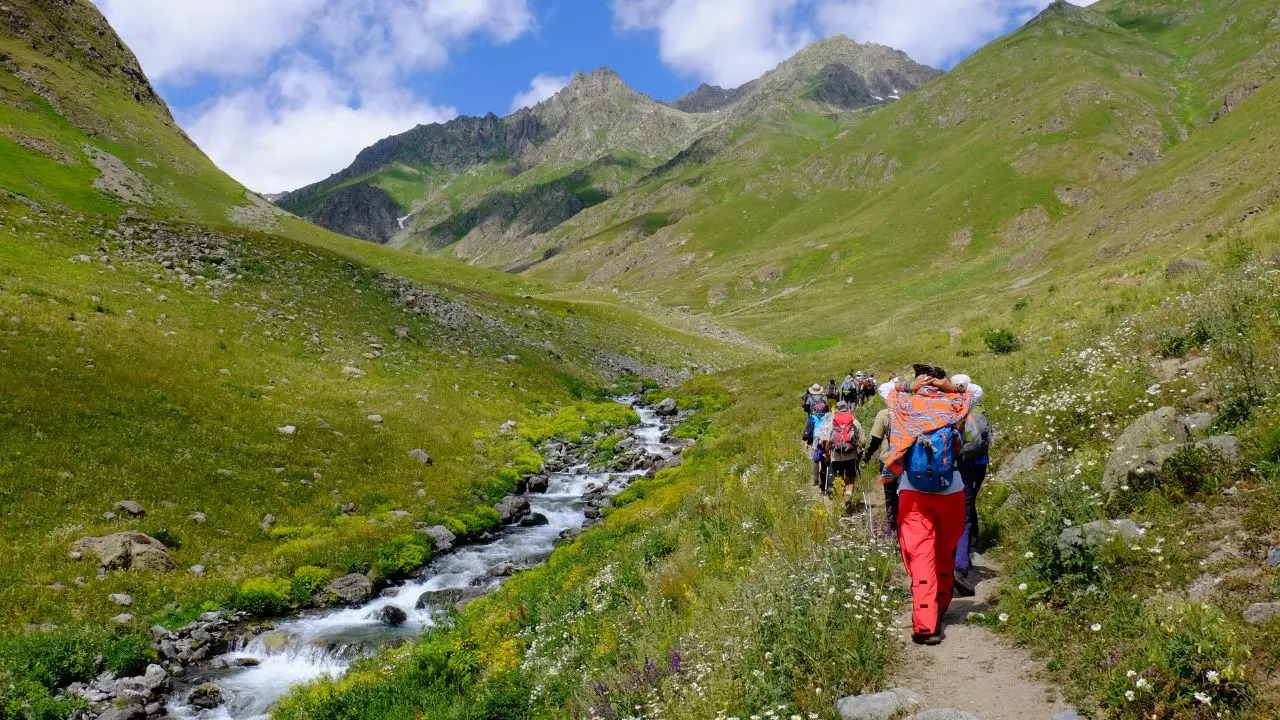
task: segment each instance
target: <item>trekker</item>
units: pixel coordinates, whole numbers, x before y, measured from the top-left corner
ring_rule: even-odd
[[[910,383],[890,381],[878,388],[890,411],[891,445],[881,479],[899,478],[898,534],[903,561],[912,584],[913,606],[913,642],[935,645],[942,641],[941,622],[952,600],[955,553],[965,525],[964,486],[959,470],[962,441],[961,429],[969,410],[970,395],[960,392],[941,369],[926,365],[915,365],[916,378]]]
[[[858,385],[857,396],[858,397],[857,404],[862,405],[875,395],[876,389],[876,384],[873,376],[864,374],[860,370],[855,377]]]
[[[826,393],[826,397],[834,403],[838,398],[838,387],[835,378],[831,378],[827,386]]]
[[[823,388],[815,382],[801,397],[801,407],[806,415],[806,425],[802,438],[806,453],[810,452],[816,427],[815,418],[820,418],[828,412],[826,399],[823,393]]]
[[[847,401],[841,401],[837,403],[835,412],[824,422],[819,432],[823,448],[828,454],[830,466],[829,474],[830,478],[824,488],[825,494],[830,498],[835,490],[834,485],[838,478],[842,490],[846,515],[853,512],[853,494],[858,472],[862,438],[862,428]]]
[[[885,519],[884,534],[897,537],[898,491],[897,477],[888,480],[884,479],[885,468],[884,461],[887,457],[890,446],[888,439],[890,428],[890,410],[886,407],[879,411],[873,421],[869,443],[863,454],[862,460],[863,464],[869,463],[879,450],[879,459],[881,463],[881,483],[884,495],[885,509]]]
[[[956,549],[955,561],[956,587],[957,594],[961,596],[973,596],[976,590],[968,577],[971,566],[974,545],[979,535],[979,521],[977,513],[976,499],[987,474],[993,432],[985,410],[980,403],[984,393],[981,387],[964,374],[953,375],[951,381],[960,391],[970,396],[970,411],[963,427],[963,446],[959,469],[964,486],[966,519],[964,532]]]
[[[813,425],[813,431],[809,453],[812,466],[812,476],[813,484],[825,495],[830,495],[831,489],[831,479],[830,475],[831,455],[826,439],[831,427],[833,414],[826,411],[826,405],[822,404],[815,409],[821,410],[821,414],[813,413],[810,418]]]
[[[850,403],[857,404],[857,391],[858,393],[857,383],[853,374],[847,374],[840,387],[839,400]]]

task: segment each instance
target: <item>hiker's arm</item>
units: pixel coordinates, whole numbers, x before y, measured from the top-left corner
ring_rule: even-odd
[[[883,437],[872,436],[869,444],[863,455],[862,462],[864,463],[869,462],[879,448],[882,442]]]

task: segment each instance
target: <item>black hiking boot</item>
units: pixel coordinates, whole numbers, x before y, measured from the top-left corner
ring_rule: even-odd
[[[953,578],[954,582],[953,595],[956,597],[974,597],[976,594],[976,590],[972,583],[967,579],[967,573],[955,573]]]
[[[939,645],[944,641],[944,635],[940,632],[936,632],[929,634],[921,634],[913,633],[912,640],[914,644],[926,646],[935,646]]]

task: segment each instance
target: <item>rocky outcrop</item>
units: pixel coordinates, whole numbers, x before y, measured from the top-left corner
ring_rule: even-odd
[[[1173,408],[1163,407],[1137,418],[1127,427],[1116,441],[1105,465],[1102,481],[1103,490],[1113,492],[1126,483],[1129,474],[1153,463],[1152,451],[1157,451],[1161,461],[1173,452],[1168,449],[1189,442],[1192,438],[1192,434],[1186,423]]]
[[[122,532],[106,536],[81,538],[72,544],[72,552],[95,556],[104,569],[169,571],[174,568],[175,564],[163,543],[141,532]]]
[[[315,224],[338,233],[378,243],[387,243],[398,229],[398,216],[401,210],[387,192],[378,187],[363,183],[358,183],[339,190],[328,196],[307,218]]]
[[[701,84],[693,91],[671,103],[672,107],[688,113],[705,113],[712,112],[726,108],[734,104],[751,91],[755,85],[753,81],[732,89],[727,89],[705,83]]]
[[[373,594],[374,587],[372,581],[365,575],[358,573],[354,573],[332,580],[312,601],[319,606],[336,604],[343,605],[354,605],[367,601]]]
[[[999,468],[995,476],[995,480],[1002,483],[1008,483],[1023,474],[1030,472],[1040,466],[1052,453],[1052,447],[1046,442],[1042,442],[1024,448],[1012,457],[1001,461]]]
[[[452,607],[458,603],[478,598],[488,594],[492,589],[479,587],[469,587],[465,588],[455,588],[427,591],[421,594],[415,604],[418,609],[430,608],[437,609]]]
[[[508,524],[517,522],[526,516],[530,514],[530,504],[527,499],[519,496],[512,495],[504,498],[493,506],[493,509],[498,512],[501,517],[503,524]]]
[[[838,701],[837,708],[842,720],[888,720],[922,708],[925,704],[924,699],[916,692],[903,688],[899,688],[882,692],[846,697]]]
[[[1090,522],[1078,527],[1070,527],[1063,530],[1060,534],[1058,540],[1059,547],[1065,549],[1075,546],[1095,546],[1115,540],[1138,541],[1143,535],[1142,529],[1132,520],[1126,519],[1100,520]]]

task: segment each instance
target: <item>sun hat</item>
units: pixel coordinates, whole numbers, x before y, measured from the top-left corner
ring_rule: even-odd
[[[809,389],[809,393],[814,394],[819,394],[823,392],[823,388],[820,384],[814,383],[816,384],[811,385]]]
[[[951,377],[951,382],[956,385],[964,389],[971,383],[971,379],[968,375],[962,374],[957,374]]]
[[[836,405],[836,410],[839,412],[847,412],[849,409],[849,402],[841,400]]]

